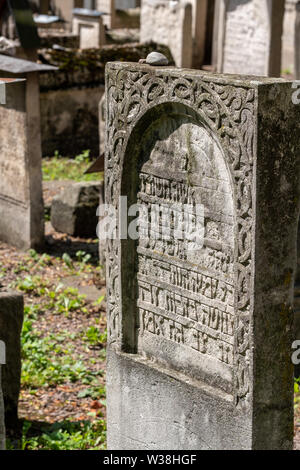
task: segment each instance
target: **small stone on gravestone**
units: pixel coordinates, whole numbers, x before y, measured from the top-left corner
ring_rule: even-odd
[[[152,52],[147,56],[146,61],[146,62],[148,65],[157,66],[167,66],[168,64],[168,60],[166,56],[158,52]]]
[[[96,230],[98,222],[97,214],[97,209],[99,205],[99,195],[102,183],[100,182],[80,182],[69,186],[63,190],[60,194],[54,197],[52,201],[51,214],[51,223],[54,229],[58,231],[75,237],[92,238],[96,238]]]

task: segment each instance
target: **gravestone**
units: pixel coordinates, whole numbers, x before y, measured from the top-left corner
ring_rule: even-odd
[[[296,11],[296,7],[298,0],[286,0],[285,5],[285,10],[283,27],[282,46],[282,70],[293,74],[295,70],[295,33]]]
[[[141,43],[147,43],[154,42],[169,47],[175,62],[176,66],[188,68],[192,66],[193,52],[192,23],[192,7],[190,3],[182,2],[171,2],[168,0],[143,0],[141,8],[141,22],[140,39]]]
[[[51,4],[50,4],[52,12],[56,15],[58,15],[65,23],[65,29],[70,30],[72,26],[72,22],[73,10],[75,8],[83,8],[83,0],[51,0]]]
[[[220,0],[216,5],[215,18],[214,41],[214,66],[215,70],[222,73],[245,74],[279,77],[281,72],[281,60],[283,21],[285,0]]]
[[[300,81],[300,1],[298,1],[296,7],[296,11],[295,32],[295,78]]]
[[[133,5],[134,2],[130,2],[121,0],[96,0],[96,8],[99,12],[103,13],[103,22],[105,26],[109,29],[121,29],[125,28],[132,29],[138,29],[140,25],[140,12],[139,8],[134,8],[129,6],[129,2]]]
[[[6,353],[7,359],[6,363],[2,368],[2,388],[5,407],[5,423],[7,434],[15,435],[19,428],[18,415],[18,405],[21,381],[21,341],[20,341],[23,322],[24,304],[23,295],[11,290],[0,289],[0,339],[6,346]]]
[[[106,42],[105,28],[103,22],[101,13],[95,10],[77,9],[73,9],[73,26],[72,30],[74,34],[78,35],[80,38],[80,49],[98,48],[103,46]]]
[[[6,106],[0,106],[0,172],[1,176],[0,185],[0,239],[21,249],[36,248],[41,247],[44,241],[44,214],[42,190],[41,149],[39,75],[40,71],[56,70],[56,67],[46,66],[6,56],[0,56],[0,77],[5,75],[12,77],[4,82],[6,89]],[[26,81],[19,78],[26,76]]]
[[[105,171],[106,203],[111,214],[117,214],[110,225],[117,228],[107,240],[108,362],[107,392],[108,402],[108,449],[291,449],[293,442],[293,367],[291,357],[293,334],[293,290],[295,274],[297,220],[299,209],[299,136],[300,107],[292,105],[292,83],[279,79],[218,75],[201,72],[127,63],[109,63],[106,70],[107,100],[106,110],[107,140]],[[182,220],[197,222],[199,237],[181,236]],[[137,202],[140,208],[139,237],[126,237],[126,226],[134,227]],[[127,196],[128,220],[126,206],[120,196]]]
[[[2,367],[5,363],[5,345],[4,343],[0,341],[0,450],[5,450],[6,445],[5,442],[6,437],[5,428],[5,420],[4,405],[2,389]]]
[[[200,68],[203,64],[205,53],[206,28],[208,7],[208,0],[192,0],[192,17],[193,15],[192,24],[193,46],[193,68]]]

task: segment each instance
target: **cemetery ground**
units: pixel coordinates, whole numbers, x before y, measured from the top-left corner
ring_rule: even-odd
[[[14,448],[27,450],[34,449],[66,450],[77,449],[105,449],[105,351],[106,341],[105,290],[98,259],[98,240],[82,240],[55,233],[47,221],[46,226],[46,242],[44,252],[39,254],[33,250],[23,253],[4,244],[0,244],[0,283],[23,293],[25,297],[25,315],[22,336],[22,385],[19,406],[19,416],[21,420],[21,432],[8,436],[8,449]],[[83,177],[83,172],[90,165],[87,151],[74,160],[60,159],[58,155],[51,159],[45,159],[43,169],[45,180],[88,179],[95,179],[95,175]],[[51,199],[51,191],[46,191],[45,196]]]
[[[49,210],[51,199],[62,186],[74,181],[99,179],[99,175],[82,175],[90,164],[88,151],[73,159],[61,158],[58,153],[52,158],[44,159],[43,164],[46,231],[46,242],[44,252],[38,253],[33,250],[24,253],[0,242],[0,283],[23,293],[25,297],[25,315],[22,336],[22,382],[19,406],[20,430],[8,436],[7,449],[44,450],[103,450],[106,446],[105,372],[106,344],[105,284],[98,258],[98,239],[83,240],[55,232],[49,223]],[[300,383],[295,382],[295,447],[300,449]]]

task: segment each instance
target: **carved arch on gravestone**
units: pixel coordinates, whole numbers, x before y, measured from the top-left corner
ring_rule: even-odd
[[[185,79],[180,76],[180,71],[165,70],[150,72],[147,66],[144,71],[137,71],[129,66],[119,69],[111,64],[107,76],[107,122],[106,187],[106,202],[115,206],[118,212],[118,199],[122,191],[121,184],[125,158],[130,144],[130,140],[135,128],[142,132],[151,117],[160,106],[174,110],[174,105],[184,107],[186,113],[204,125],[218,141],[222,149],[231,178],[234,196],[236,224],[235,272],[236,280],[234,340],[234,385],[235,405],[247,407],[250,396],[249,371],[251,365],[250,344],[252,319],[250,294],[252,249],[251,238],[253,227],[252,187],[253,183],[253,157],[255,142],[255,131],[252,119],[255,99],[253,90],[247,87],[235,86],[222,84],[222,78],[211,80],[209,75],[197,75],[193,78]],[[126,350],[128,342],[122,329],[121,252],[121,242],[117,239],[108,241],[107,251],[108,309],[109,342],[121,350]],[[135,344],[134,338],[131,344]]]
[[[234,200],[233,196],[234,186],[229,168],[218,139],[214,135],[207,123],[202,121],[198,113],[182,103],[168,102],[150,108],[135,125],[129,137],[122,166],[121,187],[121,195],[127,197],[127,208],[140,202],[146,210],[151,210],[151,204],[167,204],[170,209],[179,184],[190,190],[190,196],[194,204],[204,203],[206,212],[206,234],[203,248],[188,255],[184,247],[185,270],[196,265],[204,267],[206,258],[209,254],[211,244],[218,243],[223,246],[222,259],[214,270],[224,274],[227,280],[231,279],[232,287],[235,278],[234,263],[235,244],[237,239]],[[166,261],[172,265],[172,257],[180,259],[183,254],[181,241],[176,247],[176,239],[171,242],[155,241],[151,237],[143,240],[133,240],[128,237],[121,242],[121,297],[122,301],[121,344],[122,352],[147,355],[163,362],[167,362],[171,368],[199,378],[232,393],[232,371],[208,358],[221,353],[211,343],[208,347],[209,354],[204,344],[198,345],[200,349],[195,352],[196,345],[190,340],[181,338],[180,334],[174,336],[172,345],[162,337],[169,338],[170,331],[161,326],[162,316],[157,312],[156,323],[151,312],[149,325],[144,329],[145,320],[140,319],[138,304],[142,301],[138,292],[149,280],[147,272],[154,283],[149,292],[155,307],[164,310],[166,306],[166,286],[163,279],[166,272],[155,273],[155,266],[146,267],[154,251],[161,261],[153,261],[157,265]],[[203,181],[214,178],[219,181],[217,190],[213,197]],[[170,187],[166,199],[161,195],[162,187],[170,180],[174,183],[172,195]],[[152,179],[154,174],[158,185],[157,189],[160,195],[149,196],[150,186],[156,185]],[[198,322],[195,317],[186,328],[185,336],[191,336],[192,324],[196,326]],[[228,361],[228,367],[232,360],[232,352],[230,348],[225,354],[227,343],[224,352]],[[182,354],[183,350],[175,342],[183,340],[188,355]],[[163,236],[162,221],[153,230],[153,235],[159,228]],[[201,367],[201,351],[207,367]],[[157,326],[158,338],[152,330],[155,322]],[[126,218],[124,230],[133,221]],[[182,286],[181,294],[187,299],[190,294],[184,292]],[[210,239],[211,233],[219,232],[217,237]],[[165,227],[167,231],[171,224],[170,220]],[[165,251],[165,258],[157,254]],[[215,211],[219,214],[215,220],[213,215]],[[169,249],[173,254],[169,258]],[[142,174],[144,183],[139,178]],[[168,242],[173,247],[168,249]],[[147,278],[141,281],[141,276]]]

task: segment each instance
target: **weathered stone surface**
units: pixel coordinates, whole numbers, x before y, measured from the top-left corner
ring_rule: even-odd
[[[2,388],[5,406],[5,421],[7,433],[16,432],[18,425],[18,403],[20,390],[21,368],[21,347],[20,340],[23,321],[24,303],[22,295],[12,291],[0,289],[0,341],[3,341],[6,346],[6,363],[2,367]]]
[[[44,217],[42,193],[41,148],[40,119],[39,90],[39,79],[37,71],[26,74],[27,80],[13,80],[6,84],[6,106],[0,106],[0,171],[1,175],[0,188],[0,239],[8,243],[23,249],[42,247],[44,240]],[[5,74],[0,72],[0,76]]]
[[[61,194],[53,198],[51,210],[51,224],[57,231],[74,236],[83,237],[92,237],[96,238],[96,229],[98,222],[97,216],[96,214],[99,203],[99,194],[101,187],[101,183],[95,182],[80,182],[67,187]]]
[[[192,31],[192,7],[190,3],[170,2],[167,0],[143,0],[141,10],[141,27],[140,38],[142,43],[147,43],[151,41],[156,41],[160,44],[165,45],[169,47],[174,58],[175,64],[179,67],[192,67],[193,48]]]
[[[283,27],[283,21],[285,0],[221,0],[216,5],[216,12],[214,37],[214,63],[216,71],[225,73],[270,76],[279,77],[281,72],[281,42]]]
[[[293,339],[293,292],[295,273],[297,221],[299,210],[299,136],[300,107],[292,105],[292,84],[283,80],[208,74],[204,72],[151,67],[146,65],[112,63],[107,66],[107,100],[106,203],[112,205],[119,216],[119,195],[128,196],[128,207],[139,202],[148,213],[154,203],[173,210],[173,222],[167,224],[161,209],[147,228],[147,217],[140,217],[138,240],[125,239],[117,218],[117,233],[122,233],[122,239],[110,239],[107,244],[108,354],[108,448],[117,449],[291,449],[293,441],[293,366],[291,360],[291,347]],[[174,232],[175,213],[182,211],[180,203],[188,204],[189,216],[197,221],[196,203],[204,206],[204,238],[193,243]]]

